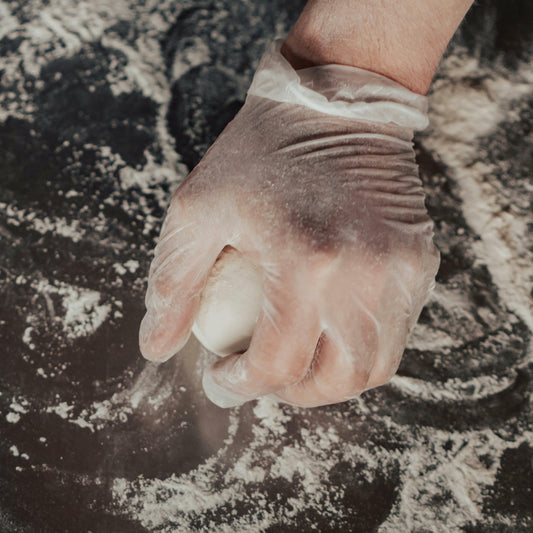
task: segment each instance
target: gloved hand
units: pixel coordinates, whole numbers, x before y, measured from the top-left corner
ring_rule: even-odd
[[[281,54],[277,42],[266,53],[255,76],[245,104],[175,194],[170,205],[150,271],[146,303],[148,311],[141,326],[140,345],[146,359],[165,360],[174,354],[186,343],[200,303],[203,287],[219,254],[228,244],[263,270],[263,301],[249,349],[220,359],[204,374],[204,387],[209,398],[224,408],[269,394],[296,405],[315,406],[344,401],[388,381],[396,371],[407,340],[431,288],[438,266],[438,253],[432,241],[433,225],[427,214],[412,144],[413,131],[426,126],[425,98],[380,75],[351,67],[329,65],[294,71]]]

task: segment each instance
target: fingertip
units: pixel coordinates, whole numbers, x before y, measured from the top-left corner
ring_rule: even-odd
[[[230,408],[239,406],[253,399],[234,392],[222,386],[214,380],[213,375],[212,367],[206,369],[203,375],[202,383],[205,394],[210,401],[221,408]]]
[[[139,331],[139,344],[144,356],[144,349],[148,346],[157,321],[153,313],[147,312],[144,316],[140,324]]]
[[[180,349],[168,351],[161,352],[163,351],[156,350],[152,351],[150,347],[139,346],[142,356],[147,360],[156,363],[162,363],[166,362],[172,358]]]
[[[177,338],[173,338],[163,320],[158,319],[153,312],[148,312],[142,320],[139,331],[139,347],[142,355],[146,360],[162,363],[167,361],[175,355],[186,343],[190,335],[190,331],[184,336]]]

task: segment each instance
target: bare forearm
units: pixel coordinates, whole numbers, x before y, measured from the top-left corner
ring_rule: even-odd
[[[373,71],[386,76],[421,94],[426,93],[445,48],[474,0],[310,0],[287,38],[282,51],[295,68],[332,63],[349,65]]]

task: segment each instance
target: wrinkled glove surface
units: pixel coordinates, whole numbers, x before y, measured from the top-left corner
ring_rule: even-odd
[[[427,126],[424,98],[379,75],[351,67],[331,65],[294,71],[282,56],[277,42],[265,53],[243,107],[173,196],[151,266],[146,301],[148,312],[141,325],[140,344],[145,358],[163,361],[177,352],[186,342],[199,307],[203,287],[220,252],[229,245],[263,269],[263,302],[248,351],[219,359],[204,375],[204,389],[213,402],[226,407],[269,394],[296,405],[315,406],[344,401],[388,381],[397,369],[408,338],[431,289],[438,266],[438,253],[432,241],[433,225],[426,211],[412,143],[413,131]]]

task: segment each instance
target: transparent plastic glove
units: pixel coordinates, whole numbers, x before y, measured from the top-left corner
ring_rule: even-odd
[[[200,304],[203,289],[221,250],[230,245],[263,272],[262,303],[248,350],[221,358],[204,374],[204,388],[210,400],[227,408],[270,393],[295,405],[314,406],[344,401],[388,381],[397,369],[408,336],[432,287],[438,266],[438,253],[432,241],[433,224],[427,215],[412,144],[413,130],[426,127],[425,99],[386,78],[357,68],[331,65],[294,71],[279,52],[278,42],[265,53],[243,107],[173,196],[151,266],[146,301],[148,311],[141,325],[140,344],[145,358],[162,361],[174,355],[187,341]]]

